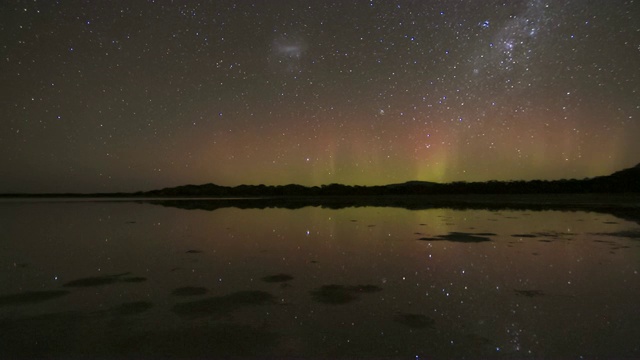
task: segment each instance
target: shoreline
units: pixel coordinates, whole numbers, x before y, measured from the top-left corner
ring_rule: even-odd
[[[581,211],[605,213],[640,224],[640,193],[627,193],[563,194],[544,193],[540,194],[435,194],[413,195],[355,195],[311,196],[223,197],[202,197],[123,196],[119,195],[109,196],[50,196],[0,197],[0,204],[21,203],[48,203],[111,202],[127,203],[131,202],[171,207],[187,210],[200,210],[211,211],[223,208],[257,209],[276,208],[297,209],[305,207],[319,207],[333,209],[353,207],[393,207],[411,210],[424,210],[438,208],[448,208],[458,210],[488,210],[495,211],[504,210],[537,211]]]

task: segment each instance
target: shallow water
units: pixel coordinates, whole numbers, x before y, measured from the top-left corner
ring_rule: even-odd
[[[447,209],[411,210],[391,207],[268,209],[219,208],[213,211],[180,209],[144,203],[95,201],[65,202],[0,202],[0,333],[0,351],[8,357],[199,357],[234,356],[263,357],[367,357],[390,358],[487,357],[640,357],[640,228],[639,224],[596,212],[455,210]]]

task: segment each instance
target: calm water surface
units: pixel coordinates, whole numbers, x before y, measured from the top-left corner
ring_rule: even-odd
[[[447,209],[414,210],[380,207],[332,209],[309,207],[298,209],[247,209],[187,210],[135,202],[5,202],[0,202],[0,353],[5,358],[102,356],[107,357],[320,357],[441,358],[640,357],[640,225],[605,214],[589,212],[455,210]]]

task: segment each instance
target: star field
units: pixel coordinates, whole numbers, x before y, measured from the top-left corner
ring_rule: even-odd
[[[0,62],[0,192],[82,192],[147,190],[190,183],[319,185],[333,183],[369,185],[419,180],[444,182],[525,179],[581,178],[604,175],[640,162],[640,122],[640,5],[633,0],[489,1],[114,1],[4,1],[0,6],[1,53]]]

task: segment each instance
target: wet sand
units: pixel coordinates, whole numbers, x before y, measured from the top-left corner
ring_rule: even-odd
[[[461,211],[448,196],[450,207],[435,207],[421,199],[363,199],[313,206],[302,199],[258,200],[182,200],[108,201],[3,205],[0,224],[6,231],[6,240],[0,248],[0,260],[4,267],[0,281],[0,348],[4,357],[20,359],[39,358],[339,358],[496,358],[639,357],[638,335],[640,291],[629,284],[637,283],[640,228],[609,211],[616,199],[582,199],[576,208],[600,210],[566,210],[566,204],[529,204],[514,196],[509,204],[488,204],[486,200],[467,198],[473,209]],[[633,201],[621,202],[623,211],[635,210]],[[384,206],[369,207],[362,204],[376,201]],[[510,210],[517,203],[529,210]],[[256,204],[265,208],[241,209]]]

